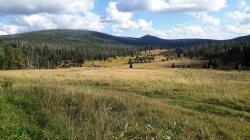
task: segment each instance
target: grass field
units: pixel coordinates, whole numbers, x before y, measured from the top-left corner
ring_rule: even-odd
[[[134,65],[135,69],[127,69],[128,65],[123,66],[119,64],[116,68],[112,66],[105,68],[94,68],[88,67],[78,68],[47,70],[0,71],[1,84],[0,101],[0,139],[113,139],[158,139],[191,140],[195,139],[199,140],[203,139],[250,140],[250,72],[204,70],[198,69],[173,69],[165,67],[167,62],[157,62],[153,64],[140,64]]]

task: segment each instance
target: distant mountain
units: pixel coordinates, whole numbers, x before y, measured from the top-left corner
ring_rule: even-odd
[[[244,41],[249,40],[250,42],[250,35],[246,35],[248,36],[244,36],[233,39],[232,40],[240,41]]]
[[[11,40],[26,41],[35,42],[37,43],[42,42],[51,43],[49,44],[59,43],[68,44],[78,42],[76,43],[81,43],[86,44],[95,42],[96,43],[106,43],[104,42],[111,43],[116,43],[115,37],[112,36],[107,34],[92,31],[82,30],[69,30],[61,29],[58,29],[54,30],[48,30],[36,31],[24,33],[16,34],[12,35],[2,36],[3,39]]]
[[[204,58],[210,58],[222,60],[226,63],[240,63],[246,66],[250,66],[249,59],[249,47],[250,36],[244,36],[229,40],[190,39],[164,39],[150,35],[146,35],[139,38],[115,36],[95,31],[81,30],[72,30],[59,29],[55,30],[43,30],[4,36],[0,36],[0,69],[22,69],[35,67],[38,68],[49,68],[64,67],[79,66],[87,60],[107,60],[110,58],[114,58],[117,56],[135,56],[138,51],[159,48],[180,48],[172,51],[174,52],[174,57],[184,55],[191,58],[195,57]],[[239,46],[243,46],[240,49]]]
[[[60,29],[57,29],[53,30],[46,30],[23,33],[13,35],[1,36],[2,39],[7,40],[27,41],[30,42],[39,43],[60,44],[72,46],[71,45],[81,44],[81,46],[85,46],[86,45],[90,46],[94,44],[94,46],[114,46],[118,45],[122,46],[126,46],[130,45],[139,47],[143,46],[168,48],[173,47],[181,47],[197,45],[202,44],[211,44],[211,43],[227,41],[228,40],[221,40],[199,39],[178,39],[168,40],[159,38],[154,36],[148,35],[138,38],[129,37],[125,37],[115,36],[99,32],[86,30],[74,30]],[[245,37],[234,38],[236,39],[231,39],[230,41],[234,40],[238,41],[239,40],[250,40],[250,36],[243,36]]]

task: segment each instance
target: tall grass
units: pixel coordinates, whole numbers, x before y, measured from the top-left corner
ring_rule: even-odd
[[[137,139],[147,139],[154,138],[175,137],[176,133],[180,133],[182,129],[171,132],[172,133],[162,133],[161,130],[166,128],[175,129],[176,125],[171,126],[171,121],[164,120],[163,114],[159,109],[140,102],[134,98],[123,98],[106,95],[93,95],[79,94],[65,92],[58,87],[40,87],[35,86],[28,89],[17,88],[13,90],[3,91],[1,95],[1,129],[0,136],[4,139],[23,139],[27,138],[34,139],[128,139],[132,138]]]
[[[0,72],[1,81],[0,106],[0,139],[113,139],[224,139],[249,139],[250,137],[250,72],[245,72],[239,73],[235,71],[228,71],[228,72],[208,70],[158,69],[132,69],[110,68],[73,68],[75,69],[43,70],[3,71]]]

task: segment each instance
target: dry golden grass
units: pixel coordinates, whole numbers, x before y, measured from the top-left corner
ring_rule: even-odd
[[[146,64],[142,67],[133,69],[125,68],[116,68],[118,67],[110,68],[73,68],[67,69],[45,70],[24,70],[2,71],[0,73],[0,77],[9,77],[21,79],[25,80],[57,81],[57,82],[70,80],[71,81],[82,81],[86,80],[99,81],[103,81],[108,83],[112,83],[114,81],[122,81],[129,84],[132,82],[141,82],[145,84],[150,87],[151,85],[156,86],[162,86],[162,88],[173,87],[177,85],[190,86],[196,86],[207,87],[212,86],[227,90],[233,90],[234,84],[249,84],[248,80],[250,76],[249,72],[228,71],[203,70],[197,69],[182,69],[160,68],[152,68],[151,64]],[[144,69],[147,65],[151,68],[150,69]],[[244,91],[245,90],[240,90],[239,94]],[[224,94],[231,96],[231,93]],[[168,83],[167,85],[164,83]]]
[[[178,64],[188,63],[190,60],[183,60],[160,62],[140,64],[135,64],[133,69],[129,69],[127,65],[122,65],[120,58],[114,63],[106,68],[94,68],[90,67],[63,69],[47,70],[24,70],[0,71],[0,77],[7,77],[13,79],[14,83],[13,88],[17,89],[27,89],[38,86],[45,88],[53,94],[83,94],[90,95],[96,98],[100,96],[104,96],[108,98],[115,98],[121,101],[124,101],[126,105],[131,107],[128,117],[132,117],[137,110],[132,110],[139,104],[146,105],[144,108],[150,107],[155,108],[164,114],[154,117],[165,120],[174,121],[180,121],[184,123],[180,126],[183,132],[174,136],[181,139],[187,138],[188,139],[208,139],[209,135],[213,139],[248,139],[250,135],[250,72],[205,70],[199,69],[178,69],[165,68],[173,63]],[[193,60],[192,63],[202,63],[201,61]],[[161,128],[161,126],[155,126]]]

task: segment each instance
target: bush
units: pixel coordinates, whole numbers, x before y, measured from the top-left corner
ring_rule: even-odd
[[[11,89],[13,85],[13,81],[9,78],[4,78],[0,80],[0,84],[2,89],[6,90],[7,89]]]
[[[208,67],[205,63],[202,67],[203,69],[207,69]]]
[[[171,68],[175,68],[175,64],[173,63],[171,66]]]

